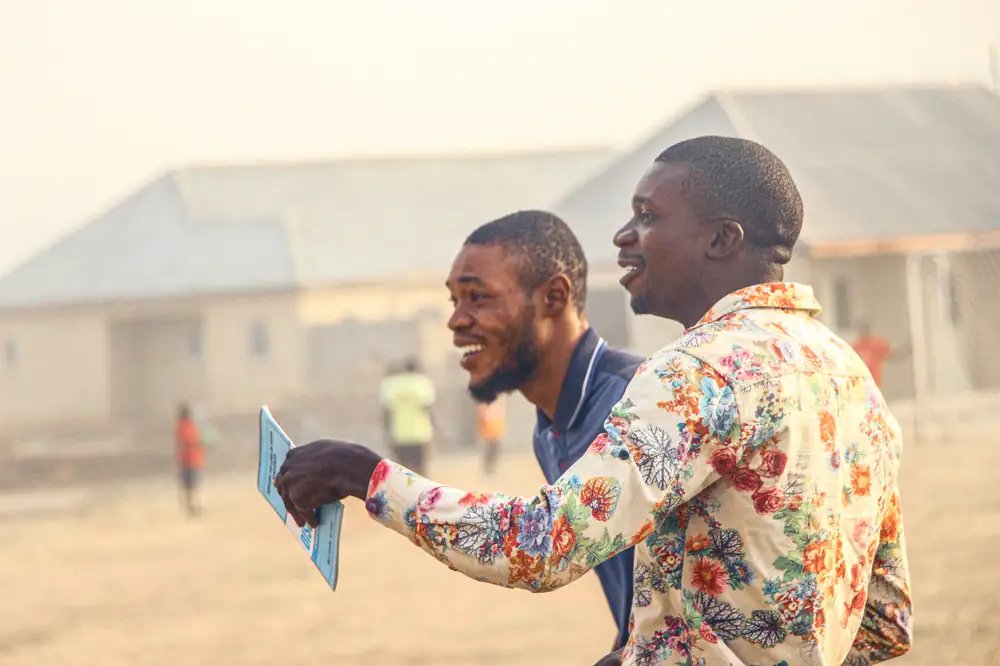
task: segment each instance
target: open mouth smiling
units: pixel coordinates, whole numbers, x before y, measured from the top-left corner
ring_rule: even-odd
[[[474,342],[460,342],[456,341],[455,345],[461,353],[460,365],[467,370],[471,369],[485,348],[485,344]]]
[[[625,257],[620,257],[618,261],[619,266],[625,269],[625,273],[620,280],[621,286],[626,286],[643,272],[643,263],[639,258]]]

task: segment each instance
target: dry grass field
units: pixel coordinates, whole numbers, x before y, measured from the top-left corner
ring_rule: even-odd
[[[0,591],[0,664],[23,666],[250,666],[280,664],[363,666],[592,664],[612,642],[614,629],[594,575],[555,593],[535,596],[472,582],[451,571],[367,519],[359,503],[350,503],[344,529],[340,588],[331,594],[255,489],[253,475],[209,477],[205,490],[206,514],[191,522],[180,515],[173,487],[165,480],[99,491],[77,507],[53,509],[32,516],[9,514],[0,521]],[[1000,443],[907,449],[904,464],[904,509],[916,598],[916,647],[900,666],[1000,665],[1000,492]],[[466,487],[531,492],[541,478],[529,455],[505,457],[497,478],[484,482],[476,458],[441,460],[432,471],[437,479]]]

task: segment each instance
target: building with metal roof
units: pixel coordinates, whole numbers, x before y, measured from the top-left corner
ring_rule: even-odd
[[[1000,357],[992,353],[994,332],[1000,329],[1000,311],[995,296],[1000,287],[1000,95],[980,86],[931,86],[720,91],[703,98],[569,194],[554,210],[573,223],[594,266],[612,265],[618,251],[608,241],[614,229],[627,219],[633,186],[662,150],[677,142],[700,135],[720,135],[747,138],[766,145],[788,165],[803,195],[806,223],[787,276],[813,284],[829,325],[848,338],[867,323],[901,352],[889,363],[883,389],[893,398],[1000,389]],[[629,321],[633,344],[649,353],[680,331],[676,324],[643,317]]]
[[[474,226],[518,209],[547,206],[606,163],[613,153],[603,149],[580,149],[520,154],[349,159],[328,162],[194,167],[169,172],[0,279],[0,308],[38,307],[120,299],[144,299],[382,281],[428,272],[438,274],[451,263],[455,250]]]
[[[1000,311],[1000,99],[992,90],[969,86],[714,92],[618,157],[605,150],[553,151],[528,155],[371,159],[305,164],[201,167],[170,172],[0,280],[0,328],[5,354],[0,380],[0,412],[9,431],[58,428],[78,432],[87,425],[166,419],[182,397],[216,414],[250,414],[263,402],[280,409],[313,396],[327,396],[322,408],[344,436],[377,440],[377,405],[364,382],[380,374],[385,361],[418,352],[430,366],[452,367],[441,278],[466,234],[479,223],[520,208],[552,208],[574,226],[592,266],[588,309],[599,330],[613,342],[649,354],[680,332],[674,323],[627,314],[611,237],[627,217],[634,184],[663,148],[705,133],[740,136],[762,142],[787,162],[803,193],[807,221],[787,277],[813,284],[829,325],[849,339],[866,323],[898,351],[886,369],[884,389],[891,398],[915,398],[929,411],[936,396],[1000,390],[1000,357],[993,352]],[[462,377],[452,368],[453,396],[462,396]],[[469,407],[454,397],[454,415]]]
[[[789,166],[805,201],[807,221],[801,239],[813,254],[852,254],[923,247],[934,236],[933,246],[964,247],[971,241],[989,240],[995,245],[1000,225],[1000,95],[980,86],[943,86],[840,89],[725,91],[707,96],[577,188],[555,207],[580,230],[586,250],[595,261],[613,259],[614,249],[607,241],[615,222],[627,220],[629,203],[635,183],[662,150],[677,142],[700,135],[736,136],[756,141],[771,149]]]
[[[348,159],[329,162],[194,167],[169,172],[0,279],[0,338],[5,346],[4,368],[0,369],[0,411],[8,433],[99,430],[111,423],[167,422],[178,402],[185,399],[213,414],[251,414],[264,402],[279,410],[313,395],[366,390],[388,362],[416,352],[433,365],[447,355],[451,344],[443,322],[449,307],[442,280],[464,238],[479,224],[522,208],[547,208],[575,184],[592,175],[613,156],[606,149],[575,149],[516,154]],[[377,430],[377,402],[371,399],[346,408],[345,423],[365,409],[376,410],[366,422]]]

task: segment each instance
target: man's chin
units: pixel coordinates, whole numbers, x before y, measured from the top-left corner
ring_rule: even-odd
[[[497,399],[500,395],[510,393],[517,390],[524,378],[519,373],[508,371],[500,371],[492,374],[486,378],[478,381],[470,380],[468,390],[472,398],[479,403],[490,403]]]
[[[644,295],[641,294],[631,295],[630,306],[634,314],[639,315],[649,314],[648,303]]]
[[[499,393],[487,380],[486,382],[476,383],[470,381],[468,388],[469,393],[475,402],[488,404],[494,401],[498,397]]]

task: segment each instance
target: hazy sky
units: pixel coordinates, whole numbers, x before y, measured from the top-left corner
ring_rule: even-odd
[[[1000,0],[617,0],[507,0],[498,4],[452,0],[342,2],[331,0],[0,0],[0,270],[97,214],[167,168],[203,162],[331,157],[362,153],[493,151],[588,144],[628,147],[711,87],[920,81],[989,82],[987,43],[1000,43]]]

